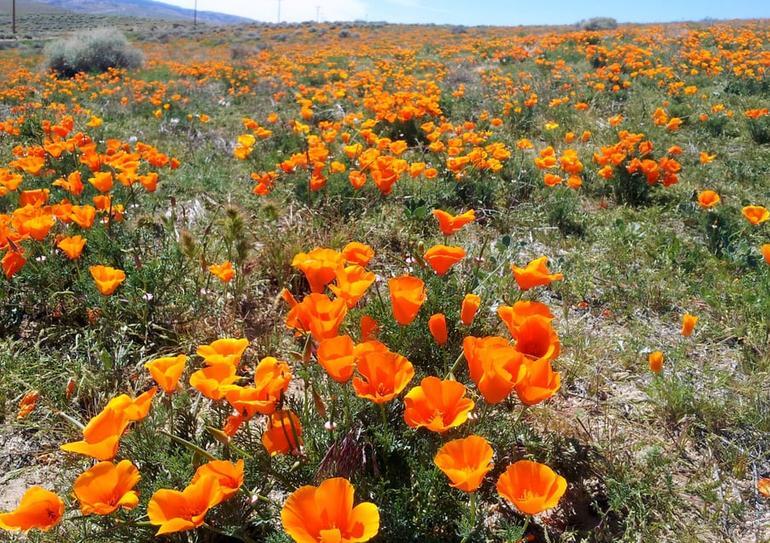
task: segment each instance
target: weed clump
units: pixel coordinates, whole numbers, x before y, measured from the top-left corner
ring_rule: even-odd
[[[46,69],[64,77],[71,77],[82,72],[105,72],[111,68],[126,69],[136,68],[142,65],[144,58],[142,52],[131,46],[123,33],[113,28],[104,28],[75,34],[67,39],[55,41],[47,47],[45,65]]]

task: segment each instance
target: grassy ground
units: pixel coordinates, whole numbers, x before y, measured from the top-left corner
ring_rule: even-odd
[[[377,252],[371,268],[381,278],[345,326],[354,331],[362,314],[379,319],[382,342],[411,359],[420,375],[444,375],[459,351],[463,335],[504,335],[494,309],[519,295],[509,269],[545,254],[566,279],[536,294],[553,311],[563,353],[554,363],[563,381],[557,396],[526,411],[510,400],[472,428],[496,445],[495,478],[511,460],[527,456],[548,464],[570,482],[560,507],[528,526],[536,541],[770,542],[770,503],[756,487],[770,473],[770,270],[758,247],[770,241],[767,224],[751,227],[739,213],[744,204],[770,205],[770,148],[759,132],[770,116],[752,123],[743,112],[768,105],[767,50],[770,32],[765,22],[736,22],[709,26],[679,24],[590,33],[561,29],[453,29],[438,27],[313,25],[200,30],[138,26],[126,30],[149,59],[141,70],[112,78],[86,76],[77,83],[47,81],[38,50],[22,47],[0,53],[0,118],[25,116],[30,125],[72,113],[80,130],[93,114],[104,124],[90,131],[98,140],[137,138],[180,160],[179,169],[162,171],[158,191],[130,201],[125,220],[112,231],[89,231],[87,263],[120,262],[130,278],[110,299],[97,295],[84,269],[42,250],[13,280],[0,280],[0,511],[13,508],[27,485],[41,483],[71,500],[71,482],[87,465],[57,448],[78,437],[61,413],[85,422],[117,393],[142,391],[151,383],[142,363],[228,336],[249,338],[248,364],[270,354],[291,361],[304,384],[290,395],[306,429],[304,458],[266,457],[256,436],[239,434],[234,444],[248,455],[247,486],[265,492],[274,503],[252,509],[235,502],[186,541],[289,541],[277,523],[280,502],[297,487],[341,472],[355,482],[359,498],[378,503],[382,517],[379,541],[460,541],[467,500],[430,463],[442,439],[405,428],[397,401],[388,407],[388,425],[365,399],[352,398],[353,422],[337,434],[323,430],[324,417],[307,400],[309,383],[318,383],[330,410],[342,394],[316,365],[301,365],[302,347],[283,326],[286,308],[277,296],[285,286],[299,298],[309,289],[290,261],[299,252],[362,240]],[[292,122],[300,119],[316,135],[330,129],[362,142],[362,122],[380,115],[375,134],[409,142],[404,159],[427,162],[439,169],[436,180],[401,178],[387,197],[369,184],[357,193],[346,174],[331,174],[324,189],[310,194],[306,169],[280,176],[268,196],[253,195],[251,172],[274,171],[279,163],[308,148]],[[142,518],[145,501],[160,487],[184,487],[200,458],[157,434],[167,415],[160,407],[126,435],[120,454],[140,464],[142,506],[117,520],[78,520],[75,508],[52,533],[30,532],[24,541],[151,541],[153,530],[124,523]],[[477,221],[450,240],[469,251],[465,264],[445,280],[425,274],[430,299],[413,326],[402,330],[391,321],[385,279],[409,270],[420,273],[419,255],[441,239],[430,209],[458,212],[475,208]],[[618,130],[646,133],[657,159],[672,145],[681,146],[679,183],[654,187],[643,202],[620,201],[600,175],[593,154],[618,141]],[[500,141],[511,153],[498,172],[470,167],[459,181],[448,168],[447,153],[429,151],[419,125],[426,121],[451,123],[456,133],[485,133],[485,145]],[[482,518],[469,541],[513,541],[521,536],[525,519],[497,496],[491,476],[480,492]],[[227,407],[203,405],[194,389],[174,395],[176,432],[213,451],[220,445],[202,427],[221,426]],[[574,148],[584,166],[581,189],[546,186],[533,158],[551,144],[557,155]],[[442,113],[395,123],[377,109],[401,91],[408,105],[433,95]],[[232,156],[246,116],[273,131],[244,161]],[[440,310],[454,316],[449,348],[437,349],[426,331],[427,316]],[[473,290],[484,302],[471,328],[454,325],[462,296]],[[12,160],[13,146],[40,144],[39,132],[0,136],[2,163]],[[201,265],[229,259],[236,264],[237,280],[224,288]],[[18,402],[31,389],[42,395],[34,413],[16,421]],[[723,200],[712,212],[699,208],[696,195],[705,188],[717,191]],[[653,124],[657,107],[685,121],[678,131]],[[691,338],[680,336],[681,317],[686,311],[701,317]],[[343,468],[335,453],[354,441],[355,466]],[[648,369],[647,353],[665,352],[664,370],[656,375]],[[339,138],[330,138],[332,159],[346,161]],[[312,119],[301,119],[302,98],[311,100]],[[0,211],[12,213],[16,201],[6,197]],[[522,137],[533,141],[533,151],[516,146]],[[710,164],[701,160],[700,152],[717,154]]]

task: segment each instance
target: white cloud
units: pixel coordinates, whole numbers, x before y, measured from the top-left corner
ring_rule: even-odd
[[[363,19],[367,13],[366,6],[363,0],[281,0],[281,22],[293,22],[315,20],[318,12],[316,8],[320,8],[320,17],[322,21],[348,20]],[[262,21],[276,22],[278,14],[278,0],[198,0],[198,9],[204,11],[214,11],[239,15]],[[170,3],[192,9],[195,0],[164,0]]]

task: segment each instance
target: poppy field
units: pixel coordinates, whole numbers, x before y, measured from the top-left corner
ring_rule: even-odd
[[[222,542],[317,543],[400,542],[770,542],[770,22],[736,21],[633,26],[597,31],[563,27],[477,28],[372,24],[169,26],[160,37],[137,25],[125,33],[145,59],[137,68],[59,75],[42,69],[42,50],[31,46],[0,50],[0,542]]]

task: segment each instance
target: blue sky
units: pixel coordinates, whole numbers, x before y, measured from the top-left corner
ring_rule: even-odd
[[[286,21],[314,20],[318,14],[323,21],[360,19],[407,23],[526,25],[535,24],[568,24],[594,16],[610,16],[624,22],[647,22],[697,20],[707,17],[718,18],[770,18],[770,0],[644,0],[638,1],[618,0],[614,1],[558,0],[532,1],[479,0],[475,1],[445,0],[281,0],[281,20]],[[199,9],[230,13],[275,23],[278,15],[278,0],[198,0]],[[169,3],[192,8],[195,0],[165,0]]]

